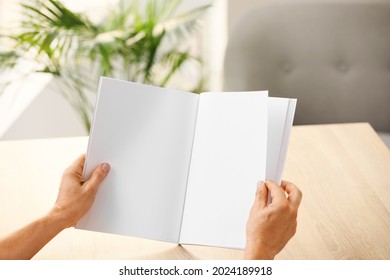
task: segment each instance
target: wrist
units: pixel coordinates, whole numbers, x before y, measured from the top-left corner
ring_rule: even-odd
[[[245,248],[245,249],[243,258],[246,260],[272,260],[275,258],[275,254],[274,254],[269,250],[266,249],[266,247],[260,245],[256,245],[248,244],[248,242]]]
[[[56,205],[55,205],[46,216],[46,220],[47,220],[49,224],[60,231],[69,227],[73,225],[68,221],[68,220],[64,212],[61,208]]]

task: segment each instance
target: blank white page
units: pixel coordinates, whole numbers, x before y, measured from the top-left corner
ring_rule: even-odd
[[[178,242],[193,138],[199,96],[195,94],[160,88],[106,78],[102,78],[98,100],[88,150],[86,164],[86,177],[89,177],[92,171],[99,163],[107,162],[112,166],[108,176],[100,187],[94,205],[86,216],[77,224],[78,228],[172,242]]]
[[[296,103],[296,99],[282,98],[270,97],[268,103],[268,135],[267,162],[266,177],[280,184],[282,179],[283,169],[286,158],[289,137],[293,121]]]
[[[186,199],[180,238],[180,243],[208,245],[235,248],[245,248],[245,227],[251,206],[254,200],[257,182],[265,179],[267,138],[267,92],[248,92],[246,93],[203,93],[200,97],[197,120]]]

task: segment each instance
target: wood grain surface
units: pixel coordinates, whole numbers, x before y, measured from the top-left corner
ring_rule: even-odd
[[[303,198],[298,217],[298,229],[296,234],[276,259],[390,259],[390,152],[370,126],[364,123],[350,124],[299,126],[293,127],[285,170],[285,179],[293,182],[300,187],[303,193]],[[45,214],[55,201],[62,172],[78,155],[86,151],[88,138],[84,137],[74,138],[47,139],[0,142],[0,237]],[[200,246],[185,246],[136,238],[78,230],[72,228],[63,231],[35,256],[36,259],[242,259],[242,251]]]

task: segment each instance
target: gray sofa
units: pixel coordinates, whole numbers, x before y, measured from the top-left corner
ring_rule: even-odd
[[[230,34],[225,59],[225,74],[224,79],[225,91],[269,89],[271,96],[292,97],[298,98],[295,124],[311,124],[353,122],[369,122],[380,134],[390,148],[390,0],[367,0],[363,1],[329,0],[306,1],[298,0],[263,0],[246,12],[234,25]]]

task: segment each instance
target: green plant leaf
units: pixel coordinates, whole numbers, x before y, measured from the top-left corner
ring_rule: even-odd
[[[200,19],[209,6],[202,7],[177,15],[177,9],[182,2],[181,0],[162,0],[130,1],[123,0],[111,11],[107,11],[107,15],[100,23],[91,22],[85,13],[76,13],[68,9],[61,1],[53,0],[23,0],[22,8],[23,18],[19,29],[15,29],[15,33],[3,35],[14,44],[12,51],[0,53],[0,71],[5,71],[16,68],[19,60],[33,60],[37,65],[30,73],[39,72],[49,73],[57,77],[59,90],[64,97],[79,115],[88,131],[93,109],[93,103],[87,95],[90,91],[95,92],[98,81],[100,75],[123,78],[134,81],[159,85],[166,85],[182,69],[183,65],[197,60],[190,51],[183,48],[183,42],[191,38],[199,25]]]

